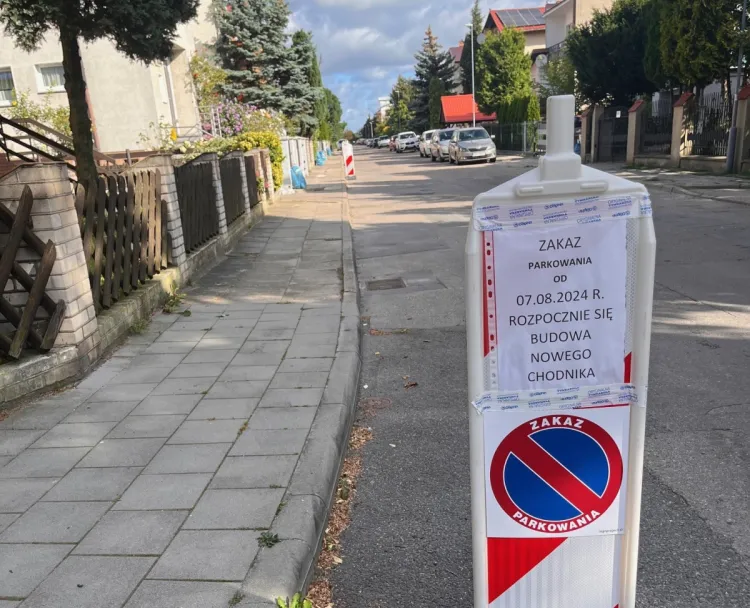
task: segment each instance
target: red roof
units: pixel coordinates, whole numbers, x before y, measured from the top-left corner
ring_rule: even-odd
[[[512,27],[525,32],[538,31],[545,31],[545,25],[543,17],[546,6],[524,9],[491,9],[489,13],[488,24],[491,18],[493,25],[498,31],[502,31],[505,27]]]
[[[454,47],[450,47],[448,50],[455,63],[460,63],[464,46],[462,41],[458,46]]]
[[[472,94],[461,95],[445,96],[441,98],[443,122],[448,124],[468,122],[471,122],[473,117],[472,108]],[[483,113],[476,107],[476,121],[488,122],[496,120],[496,114],[487,115]]]

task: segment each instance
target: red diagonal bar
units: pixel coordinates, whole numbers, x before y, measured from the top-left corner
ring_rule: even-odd
[[[600,497],[530,438],[525,436],[522,440],[517,442],[512,451],[520,460],[571,504],[584,514],[589,513],[593,510],[602,513],[606,510],[606,506]]]

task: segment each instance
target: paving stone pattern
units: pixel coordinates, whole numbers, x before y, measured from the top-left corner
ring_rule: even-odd
[[[0,604],[25,608],[130,608],[223,607],[229,605],[259,554],[258,536],[275,525],[289,499],[287,489],[319,406],[333,361],[341,321],[342,209],[340,196],[283,197],[272,209],[272,215],[244,236],[229,256],[189,290],[178,314],[157,314],[144,334],[132,336],[112,357],[76,387],[28,405],[0,423]]]

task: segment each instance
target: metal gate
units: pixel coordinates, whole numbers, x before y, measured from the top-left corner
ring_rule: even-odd
[[[628,125],[628,108],[624,107],[610,107],[605,109],[598,122],[597,129],[597,140],[598,156],[597,160],[601,162],[626,161]]]

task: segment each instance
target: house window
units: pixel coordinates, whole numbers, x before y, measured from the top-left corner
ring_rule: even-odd
[[[9,106],[13,100],[13,96],[14,84],[12,74],[10,68],[0,68],[0,106]]]
[[[60,92],[65,90],[64,85],[65,83],[63,67],[61,64],[48,65],[37,66],[37,79],[38,89],[40,93],[51,92]]]

